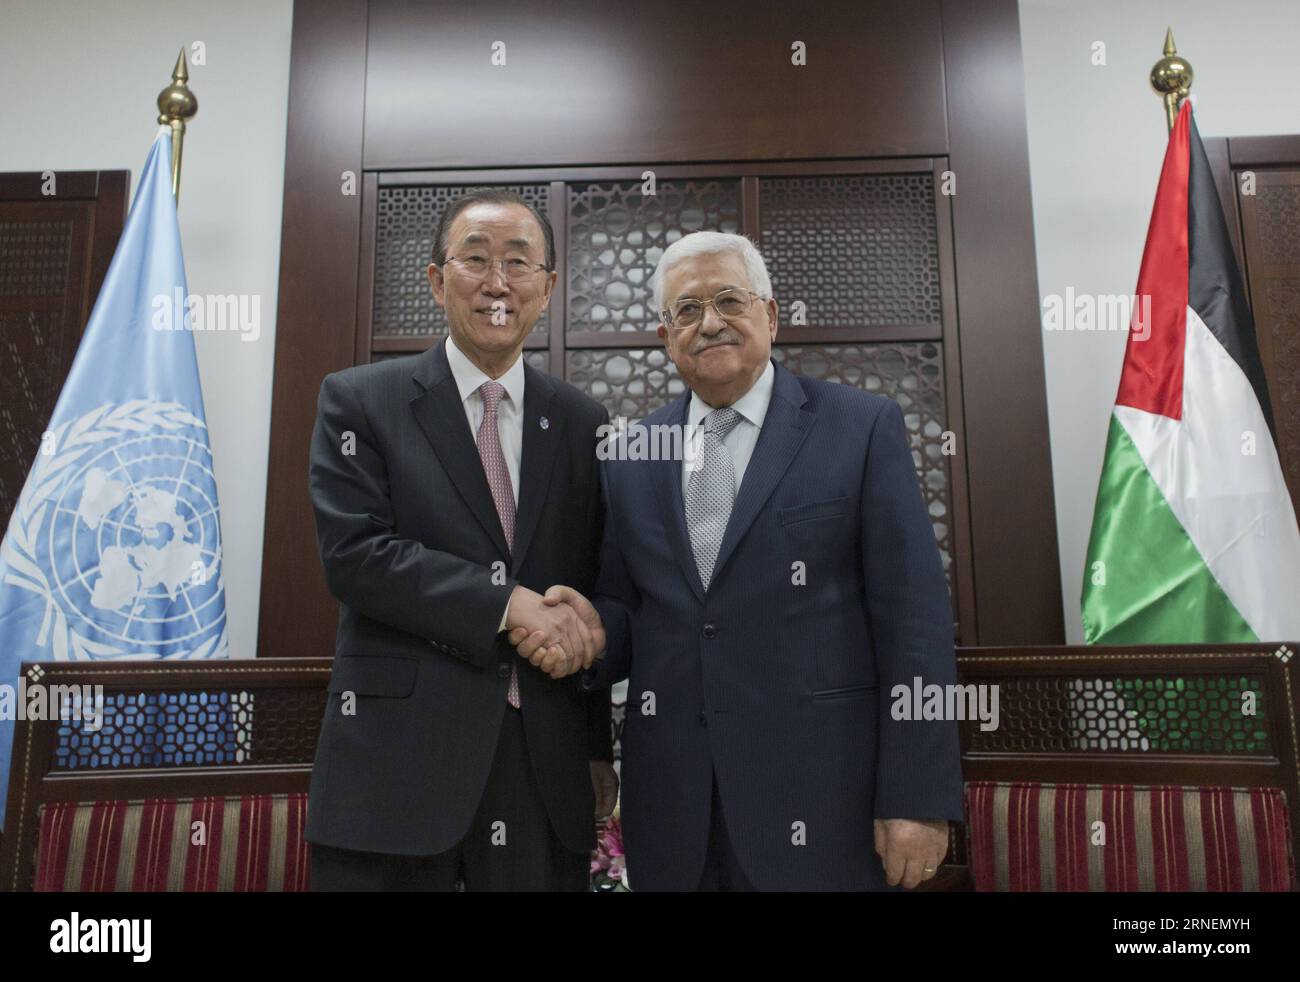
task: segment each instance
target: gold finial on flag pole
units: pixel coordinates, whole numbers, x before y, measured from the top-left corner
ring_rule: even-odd
[[[1172,131],[1182,99],[1188,96],[1193,79],[1193,72],[1189,63],[1182,57],[1177,54],[1171,27],[1167,31],[1163,52],[1164,56],[1154,66],[1150,75],[1150,81],[1153,89],[1163,97],[1166,113],[1168,130]]]
[[[172,134],[172,150],[171,165],[173,194],[178,203],[183,142],[187,121],[196,115],[198,108],[197,99],[188,87],[188,69],[184,49],[182,46],[172,74],[172,83],[160,92],[157,99],[159,112],[158,123],[170,126]]]

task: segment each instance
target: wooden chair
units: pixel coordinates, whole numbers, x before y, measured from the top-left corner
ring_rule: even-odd
[[[960,722],[963,776],[966,787],[966,823],[953,829],[951,857],[930,889],[1037,890],[1290,890],[1295,888],[1294,858],[1300,845],[1297,756],[1297,689],[1292,668],[1300,644],[1284,643],[1186,646],[965,648],[957,654],[959,683],[999,687],[999,726],[986,731],[977,719]]]
[[[1297,817],[1297,689],[1290,669],[1298,643],[1262,645],[974,648],[957,650],[959,685],[998,686],[998,727],[984,730],[978,717],[960,721],[962,763],[967,792],[967,821],[954,825],[950,857],[927,889],[1034,890],[1293,890],[1300,823]],[[22,669],[45,685],[103,686],[104,714],[101,729],[88,733],[78,721],[26,720],[17,723],[4,840],[0,850],[0,887],[7,890],[303,890],[308,886],[308,845],[302,837],[308,784],[332,661],[328,659],[262,659],[231,662],[40,663]]]
[[[0,848],[0,888],[10,891],[237,890],[304,890],[308,884],[308,845],[303,838],[308,785],[330,674],[331,659],[259,659],[221,662],[119,662],[23,664],[23,675],[46,686],[103,686],[102,726],[91,733],[79,720],[20,720],[16,726],[3,844]]]

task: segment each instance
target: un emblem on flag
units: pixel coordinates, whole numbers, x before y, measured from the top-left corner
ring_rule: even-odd
[[[17,584],[41,596],[47,604],[36,641],[57,659],[87,660],[120,657],[200,658],[226,656],[227,641],[218,506],[206,425],[183,405],[139,400],[118,405],[108,404],[58,427],[52,434],[53,453],[39,453],[11,522],[5,558],[19,575]]]

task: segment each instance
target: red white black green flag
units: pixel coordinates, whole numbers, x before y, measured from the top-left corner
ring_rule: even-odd
[[[1184,102],[1170,136],[1140,268],[1136,319],[1130,332],[1096,501],[1081,599],[1086,642],[1112,644],[1270,641],[1300,638],[1300,533],[1276,452],[1271,409],[1251,316],[1207,159],[1188,102]]]

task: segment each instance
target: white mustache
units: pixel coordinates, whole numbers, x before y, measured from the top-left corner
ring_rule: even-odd
[[[706,342],[702,342],[698,344],[692,349],[692,353],[697,354],[716,346],[726,344],[736,344],[741,342],[740,335],[733,331],[728,330],[712,337]]]

